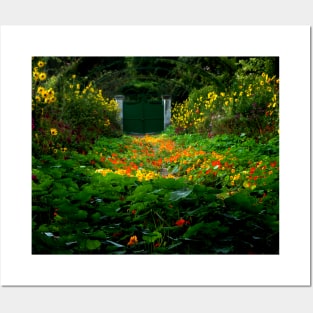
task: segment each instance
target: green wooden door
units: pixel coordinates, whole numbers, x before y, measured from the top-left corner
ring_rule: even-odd
[[[123,131],[126,133],[138,133],[142,134],[147,133],[156,133],[160,132],[164,130],[164,108],[161,100],[157,101],[140,100],[138,101],[124,101],[123,106]]]

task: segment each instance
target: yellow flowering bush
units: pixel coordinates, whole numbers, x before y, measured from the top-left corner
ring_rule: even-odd
[[[207,86],[203,88],[195,91],[191,93],[187,100],[183,101],[183,103],[177,103],[173,106],[172,113],[172,124],[176,127],[177,131],[190,132],[202,132],[206,131],[210,124],[212,116],[214,116],[219,109],[218,103],[215,101],[219,95],[214,91],[212,86]]]
[[[79,137],[81,141],[92,143],[100,136],[109,136],[119,130],[118,111],[118,104],[114,99],[110,99],[104,96],[102,90],[94,86],[93,82],[89,82],[85,85],[74,75],[65,83],[63,97],[64,102],[62,108],[62,117],[65,122],[70,125],[74,131],[75,135]]]
[[[233,133],[238,134],[245,133],[249,135],[256,136],[269,132],[275,133],[278,129],[279,115],[279,79],[274,76],[270,77],[265,72],[260,75],[249,76],[235,80],[229,90],[220,92],[209,87],[194,93],[186,100],[183,103],[175,104],[172,110],[172,123],[178,130],[186,132],[212,132],[216,134],[223,133]],[[204,94],[203,95],[203,91],[208,91]]]
[[[274,76],[270,77],[265,72],[260,75],[252,75],[245,78],[236,79],[229,92],[225,93],[223,107],[222,118],[213,124],[213,131],[216,133],[233,133],[238,134],[245,133],[248,135],[257,137],[269,133],[276,134],[279,126],[279,80]]]
[[[46,153],[45,154],[62,152],[62,155],[69,148],[75,149],[82,152],[88,150],[87,146],[91,144],[100,136],[112,136],[118,134],[120,130],[120,125],[118,119],[118,103],[113,99],[109,99],[103,94],[102,90],[96,87],[93,82],[87,82],[78,78],[75,74],[70,74],[66,72],[61,72],[54,76],[49,77],[48,75],[51,71],[48,66],[49,62],[49,58],[38,58],[34,57],[32,61],[33,68],[32,73],[32,109],[33,149],[34,154]]]

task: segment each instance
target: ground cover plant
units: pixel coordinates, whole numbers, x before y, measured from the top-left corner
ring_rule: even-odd
[[[33,253],[56,253],[85,254],[93,253],[110,254],[127,254],[131,253],[144,254],[219,254],[273,254],[278,253],[279,211],[278,179],[279,175],[278,148],[278,138],[276,137],[266,144],[256,143],[254,139],[247,140],[244,136],[228,135],[217,136],[213,139],[193,134],[173,136],[166,133],[158,136],[133,137],[125,135],[119,139],[100,138],[86,155],[75,152],[60,152],[58,157],[46,156],[39,159],[33,159]]]

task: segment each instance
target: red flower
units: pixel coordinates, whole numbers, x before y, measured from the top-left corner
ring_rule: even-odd
[[[184,225],[190,225],[190,222],[185,220],[182,218],[178,220],[177,220],[175,224],[177,226],[182,227]]]
[[[276,161],[272,162],[270,164],[271,167],[275,167],[277,163],[276,162]]]
[[[181,218],[182,219],[177,220],[175,224],[176,226],[180,226],[180,227],[184,225],[186,222],[185,220]]]
[[[256,168],[254,167],[253,166],[250,170],[250,174],[253,174],[255,172]]]
[[[212,161],[212,165],[213,167],[217,166],[220,167],[221,165],[220,161],[218,160],[214,161]]]

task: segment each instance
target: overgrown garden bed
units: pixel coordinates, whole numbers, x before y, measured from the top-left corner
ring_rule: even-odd
[[[279,187],[278,136],[265,144],[257,143],[252,139],[246,140],[245,136],[223,135],[212,138],[205,138],[200,135],[171,135],[167,133],[157,136],[147,136],[140,138],[125,135],[120,138],[100,138],[86,155],[75,152],[59,152],[58,157],[46,156],[33,159],[33,253],[64,254],[248,254],[274,254],[279,252]]]

